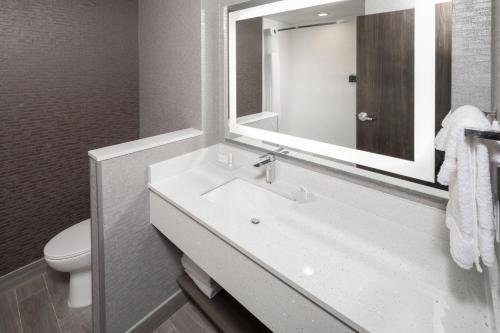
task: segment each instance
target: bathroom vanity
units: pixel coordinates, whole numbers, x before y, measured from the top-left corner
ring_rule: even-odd
[[[490,303],[483,275],[461,269],[454,264],[449,256],[448,233],[444,223],[444,213],[442,209],[392,195],[338,178],[310,171],[282,161],[275,161],[276,177],[273,183],[267,184],[264,169],[252,166],[259,161],[259,155],[231,146],[219,144],[150,166],[150,218],[153,225],[268,327],[275,332],[464,332],[492,332],[493,324],[490,313]]]
[[[442,158],[434,149],[434,135],[451,107],[451,59],[452,6],[450,1],[284,0],[260,5],[245,3],[224,9],[224,70],[220,78],[224,84],[225,138],[232,145],[218,144],[149,167],[150,222],[261,321],[275,332],[324,332],[425,333],[429,332],[478,333],[495,331],[493,299],[486,274],[460,269],[449,255],[449,231],[445,225],[444,199],[448,198],[446,189],[436,184],[436,172]],[[433,195],[442,201],[424,200],[418,195],[400,195],[406,190]],[[268,153],[277,155],[264,161],[258,156]]]

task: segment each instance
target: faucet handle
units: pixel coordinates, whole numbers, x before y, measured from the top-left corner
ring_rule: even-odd
[[[258,157],[261,159],[268,158],[272,161],[276,160],[275,159],[275,154],[270,152],[271,153],[267,153],[261,156]]]

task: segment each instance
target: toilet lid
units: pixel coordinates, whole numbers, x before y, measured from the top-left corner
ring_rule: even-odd
[[[86,220],[64,230],[51,239],[46,245],[44,249],[44,254],[46,258],[53,259],[65,259],[77,256],[89,252],[91,247],[90,232],[90,220]]]

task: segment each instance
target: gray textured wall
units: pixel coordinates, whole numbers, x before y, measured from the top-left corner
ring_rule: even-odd
[[[452,108],[467,104],[475,105],[484,111],[492,111],[492,51],[491,47],[492,35],[492,0],[453,0],[453,24],[452,47]]]
[[[98,176],[102,203],[101,228],[103,243],[101,249],[103,256],[103,281],[104,293],[103,297],[105,312],[105,333],[124,332],[148,314],[178,290],[176,279],[181,274],[180,261],[180,252],[149,223],[149,202],[147,184],[147,166],[202,147],[203,147],[203,136],[176,143],[142,151],[98,163]]]
[[[493,72],[494,70],[493,79],[493,106],[497,111],[497,115],[500,120],[500,4],[498,0],[493,2],[493,67]]]
[[[146,137],[191,127],[201,129],[201,116],[199,111],[201,106],[201,37],[200,0],[167,1],[163,0],[141,0],[139,4],[139,60],[140,94],[140,137]]]
[[[137,37],[137,2],[130,0],[91,1],[87,0],[1,0],[0,5],[0,243],[0,276],[42,257],[44,244],[56,233],[90,216],[87,150],[131,140],[138,138],[138,62]]]

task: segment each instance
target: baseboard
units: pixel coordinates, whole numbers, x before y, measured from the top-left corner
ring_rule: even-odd
[[[31,263],[18,269],[4,275],[0,277],[0,291],[8,289],[16,285],[21,281],[26,279],[27,276],[32,275],[39,274],[47,271],[48,267],[45,260],[42,258]]]
[[[170,317],[187,302],[188,298],[187,297],[182,290],[178,290],[178,291],[165,301],[147,315],[132,327],[125,333],[136,333],[151,332],[155,329],[162,323]]]

